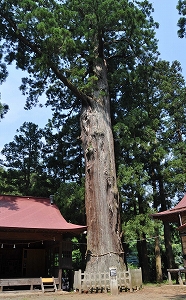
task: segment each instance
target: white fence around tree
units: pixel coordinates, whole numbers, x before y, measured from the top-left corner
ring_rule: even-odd
[[[105,292],[110,291],[110,280],[111,280],[109,272],[99,273],[90,273],[84,272],[83,274],[81,270],[77,271],[75,271],[74,276],[74,284],[73,286],[74,290],[78,290],[80,293],[84,291],[88,291],[92,292],[94,291],[99,292],[97,291]],[[126,290],[124,291],[129,290],[131,291],[140,289],[142,286],[142,275],[141,268],[137,269],[130,269],[127,271],[119,272],[118,270],[117,275],[117,281],[118,289],[121,291]]]

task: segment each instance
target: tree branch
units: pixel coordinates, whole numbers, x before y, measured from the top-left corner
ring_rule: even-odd
[[[85,104],[90,105],[92,101],[92,98],[81,92],[71,81],[67,79],[57,67],[58,66],[55,66],[53,62],[48,58],[47,65],[48,63],[48,65],[60,81],[62,81],[65,86],[68,87],[77,98],[81,99],[81,101]],[[31,42],[26,38],[24,37],[13,20],[6,15],[1,12],[0,13],[1,17],[5,19],[10,25],[12,28],[17,39],[33,51],[37,56],[42,57],[42,52],[37,45]]]

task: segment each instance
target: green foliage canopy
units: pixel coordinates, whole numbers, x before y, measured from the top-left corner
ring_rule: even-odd
[[[178,23],[179,24],[177,24],[179,28],[178,32],[178,36],[181,38],[185,37],[186,35],[186,16],[185,18],[186,14],[186,1],[184,0],[179,0],[177,6],[178,11],[180,15],[181,15],[183,16],[179,18]]]
[[[99,57],[106,60],[108,65],[108,70],[113,72],[108,75],[112,83],[115,87],[115,93],[119,92],[120,86],[115,84],[124,73],[126,68],[133,68],[143,56],[154,55],[152,45],[156,45],[154,29],[157,25],[150,15],[153,7],[146,1],[129,1],[125,0],[115,1],[111,0],[101,1],[94,1],[90,0],[82,1],[77,0],[67,1],[42,1],[23,0],[19,1],[7,0],[0,3],[0,12],[1,18],[0,25],[1,47],[1,57],[8,64],[16,61],[16,67],[28,72],[29,76],[23,79],[21,87],[22,92],[28,96],[26,106],[28,108],[37,103],[39,95],[46,91],[49,103],[52,99],[63,100],[62,109],[69,108],[75,101],[72,94],[83,101],[87,101],[89,97],[92,97],[92,91],[97,80],[96,76],[93,69],[94,63]],[[70,95],[67,93],[66,86],[71,91]]]

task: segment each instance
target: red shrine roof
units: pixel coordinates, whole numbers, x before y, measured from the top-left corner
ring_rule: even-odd
[[[186,217],[186,193],[185,195],[179,203],[173,208],[168,210],[153,214],[152,215],[153,218],[156,219],[162,220],[166,222],[179,222],[179,215],[183,216],[184,214]]]
[[[50,204],[50,199],[46,198],[40,198],[21,196],[4,195],[0,195],[0,229],[4,228],[15,229],[23,229],[56,230],[61,232],[65,232],[80,233],[86,230],[86,226],[77,225],[67,222],[61,214],[58,208],[55,204]]]

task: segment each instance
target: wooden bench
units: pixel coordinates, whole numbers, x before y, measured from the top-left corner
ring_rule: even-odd
[[[0,291],[2,292],[4,287],[23,286],[29,286],[31,291],[32,289],[33,291],[33,287],[36,286],[40,286],[41,282],[40,284],[40,278],[17,278],[13,279],[0,279]]]
[[[186,274],[186,270],[185,268],[182,268],[178,269],[167,269],[168,274],[168,278],[169,284],[172,284],[172,280],[171,275],[172,273],[176,273],[178,277],[178,283],[181,285],[183,285],[183,282],[181,274],[183,273]]]
[[[46,291],[57,291],[56,283],[54,277],[48,278],[44,278],[40,277],[41,283],[42,292],[44,293]]]
[[[41,278],[16,278],[14,279],[0,279],[0,292],[3,292],[3,288],[5,287],[12,288],[24,286],[27,286],[31,289],[29,290],[33,290],[36,286],[40,288],[42,286],[41,283]],[[59,284],[59,279],[57,278],[54,279],[56,285]]]

